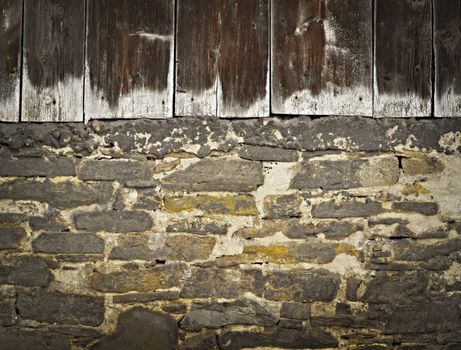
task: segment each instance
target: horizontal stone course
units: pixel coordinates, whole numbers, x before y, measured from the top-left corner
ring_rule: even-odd
[[[377,157],[341,160],[313,160],[303,163],[301,168],[291,181],[290,187],[296,189],[321,188],[325,190],[344,189],[359,187],[390,186],[396,184],[399,178],[399,169],[398,158],[391,156],[385,157]]]
[[[53,280],[53,276],[50,270],[49,261],[35,256],[8,256],[0,257],[0,284],[8,284],[24,286],[33,286],[46,287]]]
[[[295,162],[298,160],[299,156],[297,151],[282,148],[278,148],[266,146],[260,146],[244,145],[239,152],[239,157],[246,159],[259,161],[282,162]]]
[[[354,200],[344,201],[336,203],[333,201],[320,203],[313,206],[312,209],[312,213],[313,217],[320,218],[337,218],[360,217],[367,217],[379,214],[385,211],[384,210],[381,203],[373,201],[365,201],[365,202]]]
[[[85,160],[80,166],[78,175],[79,179],[84,180],[115,181],[126,182],[124,181],[145,180],[151,180],[153,173],[153,162],[152,164],[146,161],[107,160]]]
[[[0,250],[12,249],[16,249],[20,247],[22,240],[26,237],[26,233],[24,228],[7,225],[8,226],[0,226]]]
[[[92,231],[102,231],[118,233],[121,232],[140,232],[148,230],[152,227],[153,223],[151,218],[146,212],[140,211],[110,211],[108,212],[92,212],[76,214],[74,218],[76,227],[81,230]]]
[[[11,158],[0,157],[0,176],[31,177],[47,177],[68,176],[72,176],[76,175],[76,163],[74,159],[69,157],[29,158],[19,158],[15,159]]]
[[[96,235],[92,233],[47,232],[45,232],[32,242],[32,247],[35,252],[50,253],[79,254],[102,253],[104,250],[104,240]]]
[[[255,190],[257,186],[263,183],[262,167],[261,163],[242,160],[217,159],[211,158],[205,159],[191,165],[184,170],[177,171],[163,179],[162,184],[165,189],[176,191],[186,190],[195,191],[213,191],[242,192]]]

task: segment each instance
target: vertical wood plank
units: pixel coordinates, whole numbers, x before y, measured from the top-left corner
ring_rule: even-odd
[[[83,91],[84,51],[84,0],[25,0],[24,28],[23,83],[22,106],[22,120],[29,121],[83,121]]]
[[[85,89],[85,116],[87,120],[94,118],[160,118],[171,117],[173,112],[174,22],[174,0],[91,0],[88,7],[86,72]]]
[[[283,114],[301,114],[324,115],[332,114],[372,116],[372,1],[368,0],[272,0],[272,54],[272,112]]]
[[[177,35],[177,77],[175,114],[182,116],[215,116],[232,118],[237,117],[261,117],[269,115],[269,0],[227,0],[219,1],[197,0],[178,0]]]
[[[0,15],[0,86],[0,121],[19,121],[20,91],[20,69],[21,47],[22,19],[22,0],[0,0],[0,6],[1,10]]]
[[[379,117],[408,117],[431,116],[432,76],[432,7],[431,0],[376,0],[375,17],[375,59],[374,116]]]
[[[434,112],[437,117],[461,117],[461,0],[434,0],[434,39],[435,61],[435,85]]]

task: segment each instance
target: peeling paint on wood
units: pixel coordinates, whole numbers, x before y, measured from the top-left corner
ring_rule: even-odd
[[[375,34],[375,57],[374,116],[379,117],[408,117],[431,116],[432,74],[432,11],[431,0],[377,0],[375,4],[376,17]]]
[[[0,58],[0,101],[1,105],[0,112],[0,121],[19,121],[20,88],[20,72],[22,17],[22,1],[18,0],[0,0]]]
[[[86,120],[98,118],[160,118],[171,117],[173,112],[174,8],[174,0],[91,0],[88,7],[86,72],[85,95],[85,116]]]
[[[434,38],[435,60],[435,83],[434,114],[438,117],[461,117],[461,0],[434,0]]]
[[[272,112],[284,114],[308,114],[319,115],[332,114],[372,116],[372,2],[368,0],[349,0],[345,1],[335,0],[273,0],[272,5]]]
[[[83,106],[84,32],[84,1],[78,0],[25,0],[24,28],[23,87],[22,113],[21,120],[32,121],[83,121]]]
[[[200,0],[194,1],[178,0],[177,37],[177,78],[175,114],[181,116],[257,117],[269,116],[269,20],[268,16],[269,5],[267,0],[234,0],[216,1]]]

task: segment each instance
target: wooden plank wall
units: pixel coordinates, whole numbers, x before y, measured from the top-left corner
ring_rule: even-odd
[[[91,119],[166,118],[177,116],[207,116],[229,118],[264,117],[275,115],[352,115],[380,117],[461,117],[461,0],[145,0],[0,0],[0,121],[87,121]]]

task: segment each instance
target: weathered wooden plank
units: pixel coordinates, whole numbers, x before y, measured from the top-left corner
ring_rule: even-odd
[[[20,69],[21,49],[22,15],[22,0],[0,0],[0,7],[1,9],[0,18],[0,102],[1,106],[0,111],[0,121],[19,121],[20,91]]]
[[[24,23],[23,87],[22,104],[22,120],[31,121],[83,121],[83,116],[84,27],[85,10],[84,5],[84,0],[25,0]]]
[[[406,117],[431,116],[432,74],[432,9],[431,0],[376,0],[375,7],[375,57],[374,116],[379,117]]]
[[[257,117],[269,116],[269,0],[224,0],[220,1],[198,0],[178,0],[177,33],[177,77],[175,114],[181,116]]]
[[[272,112],[284,114],[301,114],[324,115],[332,114],[347,115],[361,115],[370,116],[372,112],[372,0],[272,0],[271,36],[272,40],[272,68]]]
[[[173,106],[174,29],[174,0],[92,0],[88,2],[86,75],[85,90],[85,118],[163,118],[172,116]]]
[[[435,87],[434,110],[435,116],[442,117],[461,117],[461,0],[434,0],[434,41],[435,63]]]

